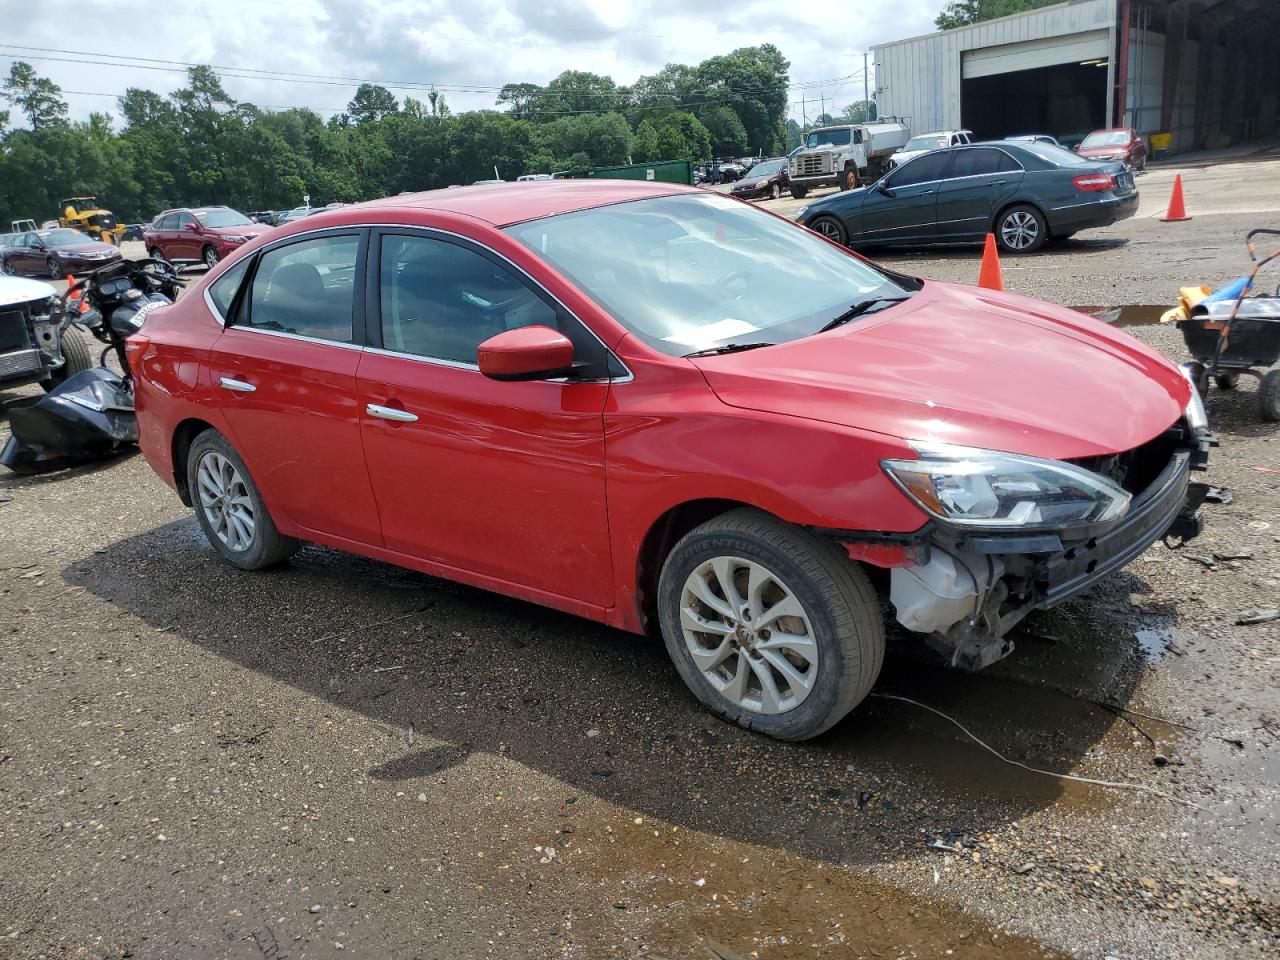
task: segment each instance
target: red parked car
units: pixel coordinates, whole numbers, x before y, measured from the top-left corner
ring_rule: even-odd
[[[345,207],[273,230],[209,272],[174,305],[155,310],[130,343],[142,452],[194,512],[212,547],[231,564],[252,570],[284,561],[306,540],[526,599],[636,632],[659,628],[681,677],[710,709],[751,729],[790,740],[810,737],[833,725],[871,690],[886,644],[881,596],[907,629],[923,634],[955,663],[980,667],[1010,651],[1009,629],[1028,612],[1056,605],[1119,569],[1165,533],[1194,536],[1201,486],[1188,483],[1209,448],[1202,407],[1185,374],[1147,346],[1087,316],[1029,298],[895,275],[758,206],[691,187],[633,181],[554,181],[444,190]]]
[[[1112,128],[1099,130],[1089,133],[1075,150],[1082,156],[1099,162],[1114,161],[1123,161],[1132,171],[1144,171],[1147,160],[1147,147],[1142,137],[1134,129]]]
[[[149,256],[175,262],[202,262],[207,267],[212,267],[244,243],[271,230],[270,226],[254,222],[239,212],[224,206],[171,209],[159,215],[144,229],[142,238],[147,248]]]

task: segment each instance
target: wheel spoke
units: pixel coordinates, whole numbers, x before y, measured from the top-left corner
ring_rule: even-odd
[[[687,605],[681,608],[681,621],[685,629],[700,633],[728,636],[734,632],[734,626],[719,620],[710,620],[696,613],[691,607]]]
[[[753,621],[752,625],[755,630],[768,627],[782,617],[795,617],[806,619],[803,607],[794,595],[787,593],[784,597],[772,605]]]
[[[689,578],[686,584],[686,591],[693,594],[698,600],[720,616],[731,620],[735,617],[735,613],[726,602],[714,594],[701,571],[696,571]]]
[[[813,672],[806,673],[802,672],[789,660],[779,652],[771,650],[761,651],[763,659],[781,674],[786,680],[790,691],[798,698],[801,691],[806,691],[811,687],[813,680]]]
[[[748,657],[739,652],[736,670],[733,679],[721,688],[721,693],[736,705],[741,705],[747,688],[752,671],[750,666]]]
[[[734,581],[734,562],[728,557],[718,557],[710,563],[719,585],[731,612],[733,617],[737,617],[743,605],[743,598],[738,594]]]
[[[766,639],[757,641],[756,648],[762,652],[769,651],[791,651],[810,663],[816,662],[817,656],[817,650],[816,643],[811,637],[775,631]]]
[[[735,653],[735,649],[726,637],[714,649],[698,648],[691,648],[690,653],[698,667],[705,672],[711,672],[721,666],[729,657]]]
[[[769,667],[765,662],[748,658],[743,659],[747,659],[760,684],[761,712],[767,714],[776,714],[781,712],[782,696],[777,686],[776,681]]]

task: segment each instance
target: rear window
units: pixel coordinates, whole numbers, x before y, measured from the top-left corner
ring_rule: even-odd
[[[1063,167],[1071,167],[1092,166],[1094,162],[1086,159],[1064,148],[1040,142],[1029,142],[1018,145],[1023,149],[1054,166]]]

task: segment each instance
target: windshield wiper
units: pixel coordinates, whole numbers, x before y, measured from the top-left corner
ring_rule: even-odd
[[[834,329],[870,311],[871,309],[880,305],[887,305],[905,301],[909,297],[874,297],[852,305],[849,309],[835,317],[820,329],[819,333]]]
[[[771,342],[747,342],[745,343],[731,343],[716,347],[700,350],[684,355],[684,358],[697,358],[739,352],[764,347],[777,345]]]

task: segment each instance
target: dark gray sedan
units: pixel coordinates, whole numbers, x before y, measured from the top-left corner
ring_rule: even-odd
[[[1011,253],[1032,253],[1050,238],[1063,239],[1083,229],[1106,226],[1135,214],[1139,197],[1132,175],[1122,163],[1095,163],[1057,146],[1036,142],[978,143],[933,151],[896,168],[868,187],[837,193],[802,208],[796,220],[834,241],[856,247],[981,241],[992,232],[1002,250]]]

